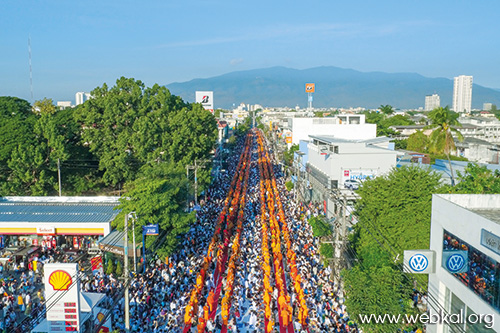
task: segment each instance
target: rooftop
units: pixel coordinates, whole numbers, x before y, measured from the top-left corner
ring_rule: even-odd
[[[494,222],[500,224],[500,194],[435,194],[444,199],[454,203],[459,206]]]
[[[321,141],[327,143],[360,143],[373,144],[378,143],[387,142],[391,140],[391,138],[385,137],[378,137],[370,139],[358,140],[353,140],[343,139],[332,136],[322,135],[324,136],[309,135],[310,139]]]
[[[77,223],[108,222],[113,220],[119,212],[115,207],[120,204],[119,197],[2,197],[0,200],[0,222],[16,222],[49,223]]]

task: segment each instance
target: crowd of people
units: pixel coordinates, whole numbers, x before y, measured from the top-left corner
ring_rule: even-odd
[[[224,204],[237,163],[229,164],[227,172],[214,181],[207,193],[207,200],[198,212],[197,221],[186,235],[176,252],[166,260],[152,262],[147,266],[146,273],[133,278],[130,287],[130,324],[133,332],[182,332],[184,328],[184,317],[191,290],[196,284],[196,278],[202,266],[218,218]],[[288,289],[293,310],[291,317],[295,332],[359,332],[355,324],[349,317],[341,294],[330,278],[331,272],[320,260],[318,248],[318,240],[312,236],[312,230],[307,221],[307,211],[312,215],[321,213],[316,207],[304,207],[289,199],[291,195],[286,195],[285,180],[279,168],[275,168],[276,183],[281,193],[285,212],[302,281],[305,297],[309,311],[306,326],[301,325],[298,320],[297,296],[293,291],[293,287],[289,282]],[[226,325],[228,332],[264,332],[263,279],[261,265],[261,230],[259,194],[259,174],[256,163],[257,151],[253,148],[251,169],[248,185],[240,252],[235,264],[237,268],[232,282],[233,294]],[[206,273],[201,300],[197,305],[196,313],[202,316],[206,307],[213,303],[216,279],[213,275],[217,264],[214,259]],[[110,295],[114,289],[123,287],[118,280],[110,276],[103,276],[85,284],[85,290],[105,292]],[[124,298],[112,307],[112,321],[115,329],[124,330]],[[221,314],[221,297],[218,298],[217,315],[212,319],[207,317],[206,332],[220,332],[224,324]],[[279,320],[276,306],[273,310],[273,330],[279,331]],[[226,271],[222,277],[222,296],[228,284]],[[189,331],[197,332],[197,324],[191,326]],[[241,153],[241,149],[234,152],[236,156]],[[272,296],[278,298],[277,291]],[[291,276],[287,273],[287,280]]]
[[[238,157],[244,147],[241,139],[228,166],[227,171],[216,178],[206,194],[207,199],[197,212],[197,220],[182,240],[177,251],[168,258],[158,258],[146,265],[146,274],[139,274],[132,278],[129,288],[130,298],[130,326],[132,332],[151,332],[155,333],[182,332],[185,328],[185,315],[191,292],[208,250],[208,246],[215,231],[215,225],[224,206],[232,178],[236,171]],[[234,263],[234,276],[228,281],[227,271],[221,273],[222,284],[219,298],[214,302],[214,288],[218,279],[214,275],[217,262],[213,260],[206,272],[201,299],[195,312],[200,316],[207,312],[204,307],[216,305],[216,315],[212,318],[206,318],[205,326],[206,332],[220,332],[224,325],[228,332],[265,332],[265,328],[263,298],[262,241],[262,229],[259,182],[261,176],[257,167],[257,151],[255,143],[252,149],[250,169],[239,252]],[[298,271],[301,277],[301,287],[308,312],[304,325],[299,322],[298,315],[300,304],[291,279],[290,272],[286,271],[288,301],[291,306],[290,320],[295,332],[359,332],[355,324],[349,317],[340,291],[330,278],[331,270],[321,262],[318,249],[318,240],[312,236],[312,230],[307,221],[309,216],[320,214],[320,206],[305,207],[292,200],[285,187],[285,179],[280,169],[275,166],[274,173],[286,217]],[[36,287],[41,281],[42,275],[32,270],[12,281],[4,280],[0,290],[4,296],[1,303],[6,326],[27,316],[35,316],[45,309],[43,293]],[[121,296],[124,288],[122,280],[110,274],[83,277],[81,285],[83,291],[104,293],[106,297],[100,306],[108,309],[113,329],[125,330],[125,299]],[[271,326],[272,331],[279,332],[280,319],[278,315],[278,292],[275,288],[272,294],[273,302]],[[231,300],[221,316],[221,302],[227,288],[232,288]],[[56,248],[40,257],[40,263],[54,261],[56,257]],[[197,324],[190,326],[189,332],[197,332]],[[282,247],[285,259],[286,248]]]
[[[43,319],[45,311],[45,295],[43,289],[43,266],[47,263],[61,262],[74,260],[71,256],[66,254],[59,248],[46,248],[39,251],[35,260],[28,262],[23,259],[18,262],[8,262],[0,265],[0,332],[27,332],[32,325]]]

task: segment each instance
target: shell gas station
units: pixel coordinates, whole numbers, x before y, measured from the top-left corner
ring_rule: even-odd
[[[111,223],[119,212],[116,208],[120,203],[117,197],[12,197],[0,197],[0,248],[2,252],[0,263],[4,264],[8,262],[14,265],[19,261],[31,261],[36,255],[38,250],[59,247],[66,251],[90,250],[99,248],[98,242],[112,231]]]

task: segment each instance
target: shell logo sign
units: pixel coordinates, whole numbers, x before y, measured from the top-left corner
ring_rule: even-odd
[[[73,283],[72,279],[69,273],[63,270],[55,270],[49,277],[49,281],[48,279],[49,284],[53,287],[54,290],[68,290],[69,286]]]

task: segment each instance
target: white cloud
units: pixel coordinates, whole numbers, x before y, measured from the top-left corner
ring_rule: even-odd
[[[235,65],[239,64],[243,62],[243,59],[241,58],[237,58],[235,59],[231,59],[230,61],[230,65]]]

